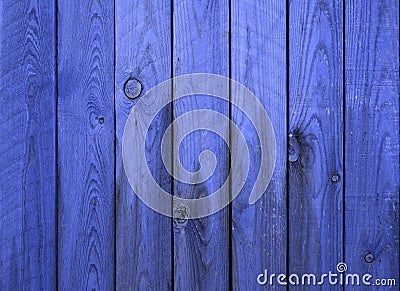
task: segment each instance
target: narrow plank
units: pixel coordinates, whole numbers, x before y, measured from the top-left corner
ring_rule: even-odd
[[[351,271],[362,274],[369,273],[373,276],[372,283],[378,278],[383,279],[394,278],[399,285],[399,184],[400,180],[399,161],[399,2],[394,0],[360,1],[346,1],[346,155],[346,210],[345,260]],[[374,286],[374,290],[385,290],[391,288]],[[399,287],[392,287],[394,291]]]
[[[0,102],[1,106],[0,123],[0,162],[2,166],[0,173],[0,290],[50,290],[56,288],[56,231],[55,210],[56,200],[55,99],[55,9],[54,0],[43,3],[39,1],[11,1],[5,0],[0,2]]]
[[[59,241],[58,250],[58,267],[59,289],[64,290],[99,290],[112,290],[114,286],[114,101],[113,37],[114,25],[114,11],[113,2],[98,0],[87,0],[78,2],[64,1],[59,2],[58,11],[59,58],[58,117],[58,148],[59,198],[58,213],[59,217],[58,230]]]
[[[229,62],[228,40],[229,24],[229,6],[227,0],[210,0],[204,1],[186,0],[173,1],[173,76],[196,73],[210,73],[228,76]],[[224,290],[228,288],[229,282],[229,208],[225,209],[208,217],[186,221],[182,220],[175,220],[174,227],[174,281],[176,290]],[[198,159],[201,152],[208,149],[212,151],[217,157],[217,166],[210,180],[193,186],[175,181],[173,191],[174,195],[184,198],[197,198],[209,195],[219,188],[226,179],[229,168],[229,158],[227,146],[221,138],[206,131],[199,131],[187,136],[181,144],[180,153],[173,152],[173,159],[179,159],[186,170],[194,172],[198,169]],[[189,97],[182,102],[174,102],[173,113],[174,119],[183,113],[200,109],[208,109],[220,112],[229,116],[229,104],[204,96],[197,95]],[[182,124],[181,128],[201,123],[201,118],[195,120],[190,124]],[[229,126],[221,125],[222,130],[228,133]],[[179,125],[174,124],[173,132],[180,130]],[[174,175],[183,176],[175,168]]]
[[[290,66],[289,99],[289,212],[289,272],[298,274],[309,273],[321,274],[330,271],[335,271],[338,263],[343,261],[343,181],[342,177],[343,161],[343,63],[342,57],[343,47],[343,1],[323,1],[305,0],[291,2],[289,13],[289,62]],[[310,287],[304,287],[306,291]]]
[[[266,269],[271,273],[286,273],[286,237],[287,233],[286,216],[286,145],[287,139],[286,116],[286,1],[232,1],[231,21],[232,29],[232,78],[240,82],[252,91],[260,100],[269,115],[275,131],[277,148],[277,161],[274,174],[267,190],[257,203],[249,206],[249,195],[253,187],[258,174],[258,170],[251,170],[243,190],[233,203],[232,224],[232,273],[234,290],[282,289],[275,282],[273,286],[259,286],[256,277]],[[249,121],[239,116],[238,111],[232,110],[232,117],[240,127],[245,129],[248,142],[252,149],[252,163],[251,168],[258,169],[261,163],[259,154],[261,145],[257,144],[257,133],[251,130]]]
[[[149,208],[136,196],[128,182],[123,166],[122,153],[122,139],[126,121],[131,110],[136,101],[129,100],[124,94],[124,83],[131,77],[137,78],[143,86],[142,96],[149,90],[160,83],[170,78],[171,68],[171,6],[170,1],[160,0],[147,1],[131,0],[116,0],[116,78],[115,83],[116,105],[116,136],[117,140],[116,163],[116,220],[116,288],[123,290],[172,290],[172,222],[171,218],[163,216]],[[171,178],[166,174],[160,155],[162,134],[170,123],[171,111],[169,107],[157,117],[152,125],[153,130],[148,131],[148,141],[152,141],[148,145],[149,168],[153,171],[160,186],[171,192]],[[141,190],[149,194],[153,193],[151,186],[143,184]]]

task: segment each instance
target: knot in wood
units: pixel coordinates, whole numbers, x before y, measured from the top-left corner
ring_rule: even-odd
[[[293,134],[289,134],[289,143],[288,154],[288,158],[290,162],[297,162],[300,156],[300,150],[299,143],[297,139]]]
[[[131,78],[127,80],[124,85],[124,93],[128,98],[133,99],[139,97],[142,91],[142,85],[139,80],[138,80],[135,78]]]
[[[189,216],[188,213],[188,209],[184,206],[179,206],[181,207],[177,207],[174,212],[174,217],[178,223],[182,224],[187,221]]]

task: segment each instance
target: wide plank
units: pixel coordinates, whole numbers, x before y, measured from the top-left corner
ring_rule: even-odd
[[[343,261],[343,121],[343,1],[324,1],[304,0],[291,2],[289,9],[289,147],[288,151],[289,199],[289,227],[288,242],[289,254],[288,273],[313,273],[317,275],[331,271],[336,271],[337,264]],[[310,288],[305,286],[304,291]]]
[[[210,73],[228,76],[229,62],[229,6],[227,0],[208,0],[204,1],[190,0],[174,0],[173,5],[173,76],[197,73]],[[176,219],[174,225],[174,285],[176,290],[226,290],[229,284],[229,207],[224,209],[210,216],[197,219],[184,220],[186,213],[190,213],[194,209],[180,209],[176,215],[181,215],[184,219]],[[173,160],[179,160],[187,171],[194,172],[199,170],[199,156],[202,151],[209,150],[215,154],[217,161],[216,169],[210,179],[202,183],[191,185],[174,180],[173,194],[179,197],[192,199],[208,196],[221,187],[227,176],[229,169],[228,145],[217,135],[205,130],[201,130],[190,134],[181,142],[179,152],[173,152]],[[223,102],[209,96],[199,95],[191,95],[181,101],[175,102],[173,106],[173,120],[184,113],[201,109],[209,109],[229,116],[229,104]],[[176,134],[179,130],[202,124],[202,116],[199,115],[188,123],[174,124],[173,131]],[[229,124],[219,124],[221,131],[229,135]],[[173,176],[185,178],[183,174],[175,168]],[[200,174],[193,182],[198,182],[204,177]],[[179,142],[174,134],[174,145]]]
[[[0,2],[0,141],[0,177],[0,290],[51,290],[56,288],[56,139],[56,89],[55,66],[56,35],[55,30],[55,1],[11,1],[5,0]]]
[[[399,2],[394,0],[360,1],[346,1],[346,71],[346,131],[346,174],[345,178],[346,200],[346,213],[345,260],[351,272],[361,274],[369,273],[374,277],[370,280],[374,285],[376,279],[396,279],[397,287],[381,287],[375,286],[373,290],[398,290],[399,280],[399,187],[400,180],[399,161]]]
[[[72,1],[58,1],[58,8],[58,136],[58,256],[58,285],[61,290],[112,290],[114,286],[114,131],[114,50],[113,46],[114,16],[114,3],[106,0],[85,0],[80,2]]]
[[[170,78],[171,74],[171,30],[170,21],[172,12],[170,1],[160,0],[145,1],[133,0],[116,0],[116,33],[115,37],[116,57],[115,87],[116,129],[116,242],[116,288],[122,290],[169,290],[173,289],[172,258],[172,219],[156,212],[144,204],[136,195],[128,181],[123,165],[122,152],[122,145],[123,135],[128,116],[138,99],[134,100],[127,98],[124,93],[124,85],[129,78],[136,78],[141,84],[140,100],[153,87]],[[146,141],[146,152],[148,159],[148,165],[159,185],[171,193],[171,179],[164,169],[163,162],[160,155],[163,134],[171,119],[171,110],[168,106],[156,118],[149,129]],[[142,183],[139,190],[143,196],[155,194],[153,185]],[[157,106],[157,102],[139,109],[151,114],[151,105]],[[142,168],[146,165],[134,165]],[[133,155],[142,153],[132,152]]]
[[[244,189],[234,201],[232,209],[232,284],[234,290],[271,290],[275,289],[284,290],[275,281],[273,285],[260,286],[257,282],[257,276],[267,270],[268,274],[275,273],[286,273],[287,224],[286,185],[287,104],[286,93],[286,1],[237,1],[232,1],[231,20],[232,33],[231,46],[231,78],[238,81],[251,90],[260,101],[268,114],[275,132],[276,140],[276,152],[277,156],[274,174],[266,191],[255,204],[249,204],[249,195],[252,190],[259,172],[259,166],[266,167],[260,156],[261,146],[267,147],[259,143],[257,132],[251,126],[251,121],[243,117],[239,110],[232,108],[232,118],[239,126],[246,137],[250,152],[251,166]],[[259,118],[259,112],[254,110],[255,115],[251,118]],[[234,169],[239,172],[246,169]],[[269,154],[274,149],[268,148]],[[235,95],[231,98],[241,98]],[[259,134],[266,134],[265,130]]]

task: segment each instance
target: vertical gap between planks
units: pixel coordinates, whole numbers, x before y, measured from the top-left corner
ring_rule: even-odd
[[[230,149],[232,148],[231,139],[231,125],[229,122],[228,128],[229,158],[228,163],[229,195],[229,199],[231,202],[228,206],[228,220],[229,218],[228,227],[229,227],[228,234],[229,243],[228,246],[228,257],[229,255],[228,264],[228,286],[229,290],[233,290],[233,264],[232,260],[233,256],[233,240],[232,232],[233,222],[232,220],[233,216],[232,191],[232,178],[230,174],[231,170],[231,156]],[[232,122],[232,114],[231,91],[232,65],[232,18],[231,14],[232,10],[231,5],[231,0],[229,0],[228,3],[228,74],[229,84],[228,88],[229,104],[229,108],[228,117]]]
[[[288,137],[290,130],[289,125],[290,127],[289,118],[290,114],[289,110],[290,96],[289,69],[290,71],[290,49],[289,45],[290,37],[289,31],[290,13],[290,0],[286,0],[286,26],[285,30],[286,34],[286,132],[286,165],[285,177],[286,207],[286,274],[288,275],[290,270],[289,267],[290,242],[289,237],[290,233],[289,228],[290,219],[289,221],[289,213],[290,209],[289,204],[290,200],[289,193],[289,151],[290,141]],[[287,285],[285,290],[289,290],[289,285]]]
[[[342,121],[343,125],[342,138],[342,192],[342,262],[346,263],[345,243],[346,233],[346,171],[346,1],[348,0],[343,0],[342,7],[342,69],[342,90],[343,94],[342,99]],[[343,290],[347,289],[344,285]]]
[[[116,89],[117,91],[116,84],[116,43],[116,0],[113,1],[114,5],[113,10],[114,19],[113,23],[114,23],[113,31],[114,35],[113,40],[114,41],[113,48],[114,49],[113,56],[113,63],[114,69],[113,67],[114,74],[113,87],[114,87],[113,91],[114,105],[113,115],[114,121],[114,260],[113,271],[114,279],[113,277],[114,285],[114,290],[117,290],[117,124],[116,107],[117,109],[116,102]]]
[[[173,51],[174,35],[174,23],[173,19],[174,15],[174,0],[170,0],[170,67],[171,89],[170,87],[171,92],[170,121],[172,125],[174,114],[174,106],[173,102],[174,94],[174,90],[173,88],[174,84],[173,79],[174,75],[173,71],[174,67]],[[175,290],[175,273],[174,264],[175,260],[174,237],[174,217],[173,198],[171,201],[171,209],[172,213],[171,222],[171,290]],[[171,178],[170,182],[171,186],[171,195],[173,196],[175,195],[174,190],[174,165],[173,167],[174,159],[174,151],[172,146],[171,149],[171,175],[170,173]],[[171,131],[172,144],[173,146],[174,138],[174,126],[172,126]]]
[[[55,95],[54,93],[55,101],[55,150],[55,186],[55,239],[55,284],[56,290],[59,290],[58,277],[59,268],[58,267],[58,252],[59,241],[58,237],[59,217],[58,211],[59,199],[59,188],[58,155],[58,95],[58,43],[59,39],[58,34],[58,0],[54,0],[54,8],[55,30],[55,44],[54,61],[55,67],[54,71],[55,83]]]

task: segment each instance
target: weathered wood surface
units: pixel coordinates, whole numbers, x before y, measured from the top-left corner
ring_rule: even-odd
[[[173,1],[173,41],[172,45],[173,65],[173,76],[195,73],[210,73],[228,76],[229,64],[229,9],[227,0],[187,1]],[[226,208],[209,217],[185,221],[175,220],[174,227],[174,281],[176,290],[225,290],[229,283],[229,209]],[[182,143],[180,153],[173,152],[173,159],[179,159],[185,168],[190,171],[198,171],[198,158],[201,151],[209,149],[217,156],[217,167],[211,179],[195,186],[174,182],[173,194],[183,198],[199,198],[209,195],[219,188],[226,179],[229,169],[229,156],[228,150],[222,139],[209,134],[199,134],[193,133],[185,138]],[[201,109],[211,109],[229,116],[229,105],[201,95],[188,97],[184,102],[177,102],[173,108],[173,119],[186,112]],[[229,132],[229,126],[220,124],[225,132]],[[180,172],[175,171],[174,175],[181,176]],[[197,123],[202,120],[193,120],[193,124]],[[190,125],[183,123],[183,128]],[[178,125],[173,130],[178,131]]]
[[[251,149],[251,157],[252,163],[247,182],[242,192],[232,204],[232,285],[234,290],[256,290],[260,287],[264,289],[286,289],[277,285],[271,286],[258,286],[256,277],[266,269],[270,272],[281,273],[286,273],[287,227],[286,188],[286,145],[287,141],[286,94],[287,69],[286,64],[286,1],[255,1],[251,3],[244,1],[232,1],[231,19],[232,35],[231,53],[232,79],[236,80],[248,87],[260,100],[269,115],[274,128],[277,141],[277,162],[273,178],[267,190],[260,200],[253,205],[248,205],[249,195],[258,174],[257,168],[260,167],[260,154],[257,133],[250,127],[250,121],[241,116],[238,110],[232,109],[232,117],[243,130]]]
[[[336,265],[343,261],[343,119],[343,1],[291,1],[289,10],[289,130],[288,174],[289,178],[288,188],[289,204],[289,243],[288,272],[298,274],[309,273],[320,274],[336,270]]]
[[[58,286],[61,290],[95,290],[99,289],[110,290],[114,287],[114,165],[114,75],[113,56],[114,6],[112,2],[96,0],[75,2],[71,1],[59,1],[58,6],[58,180]]]
[[[271,273],[323,273],[336,270],[338,262],[345,262],[350,273],[371,273],[374,279],[399,279],[399,2],[394,0],[287,1],[189,0],[178,1],[98,0],[71,1],[3,0],[0,4],[0,164],[0,290],[88,290],[251,290],[288,289],[280,286],[258,286],[256,277],[266,269]],[[140,98],[151,88],[172,77],[201,72],[231,77],[248,87],[260,100],[271,118],[277,139],[277,162],[273,178],[265,194],[253,205],[248,205],[248,198],[258,173],[260,143],[250,121],[235,107],[211,96],[188,96],[166,108],[154,119],[147,136],[146,156],[155,180],[172,195],[188,198],[202,197],[213,193],[227,179],[231,165],[227,143],[210,131],[193,132],[184,139],[178,151],[171,150],[167,163],[179,158],[186,170],[197,171],[201,151],[210,150],[218,157],[216,171],[209,180],[194,186],[171,179],[161,158],[161,138],[167,127],[183,113],[199,109],[211,109],[232,118],[242,130],[250,146],[250,171],[243,191],[230,206],[209,217],[193,220],[173,219],[154,212],[136,196],[128,182],[122,162],[122,137],[128,115],[137,101],[125,97],[124,84],[131,77],[141,82]],[[201,118],[183,125],[174,125],[173,133],[189,125],[201,124]],[[316,289],[354,289],[350,286],[317,286]],[[143,183],[139,188],[152,193],[153,188]],[[229,135],[233,128],[217,124]],[[231,169],[242,173],[245,169]]]
[[[124,171],[122,157],[122,139],[126,121],[136,101],[127,98],[124,94],[124,84],[128,78],[137,78],[142,84],[142,97],[149,89],[170,78],[171,70],[171,5],[170,1],[162,1],[116,0],[116,33],[115,37],[116,53],[115,105],[116,109],[116,252],[116,288],[123,290],[168,290],[172,288],[173,265],[172,256],[172,219],[157,213],[142,203],[132,190]],[[153,124],[153,130],[149,131],[149,155],[153,154],[149,166],[153,169],[161,185],[170,190],[171,186],[171,179],[162,172],[163,167],[161,159],[154,159],[154,153],[160,151],[162,133],[169,124],[171,117],[171,110],[166,109]],[[152,190],[149,185],[142,185],[142,190],[150,194]]]
[[[56,45],[55,6],[52,1],[42,3],[38,1],[5,1],[0,1],[0,165],[0,290],[20,290],[24,289],[37,290],[43,289],[48,290],[54,289],[56,285],[56,158],[55,152],[56,142],[56,94],[55,59]]]
[[[399,280],[399,197],[400,181],[399,158],[399,1],[388,1],[346,1],[346,60],[346,110],[345,114],[346,158],[345,187],[346,191],[345,226],[345,260],[351,272],[370,273],[374,279],[397,279],[397,287],[392,287],[391,290],[398,290]],[[375,286],[373,290],[385,290],[389,288]]]

